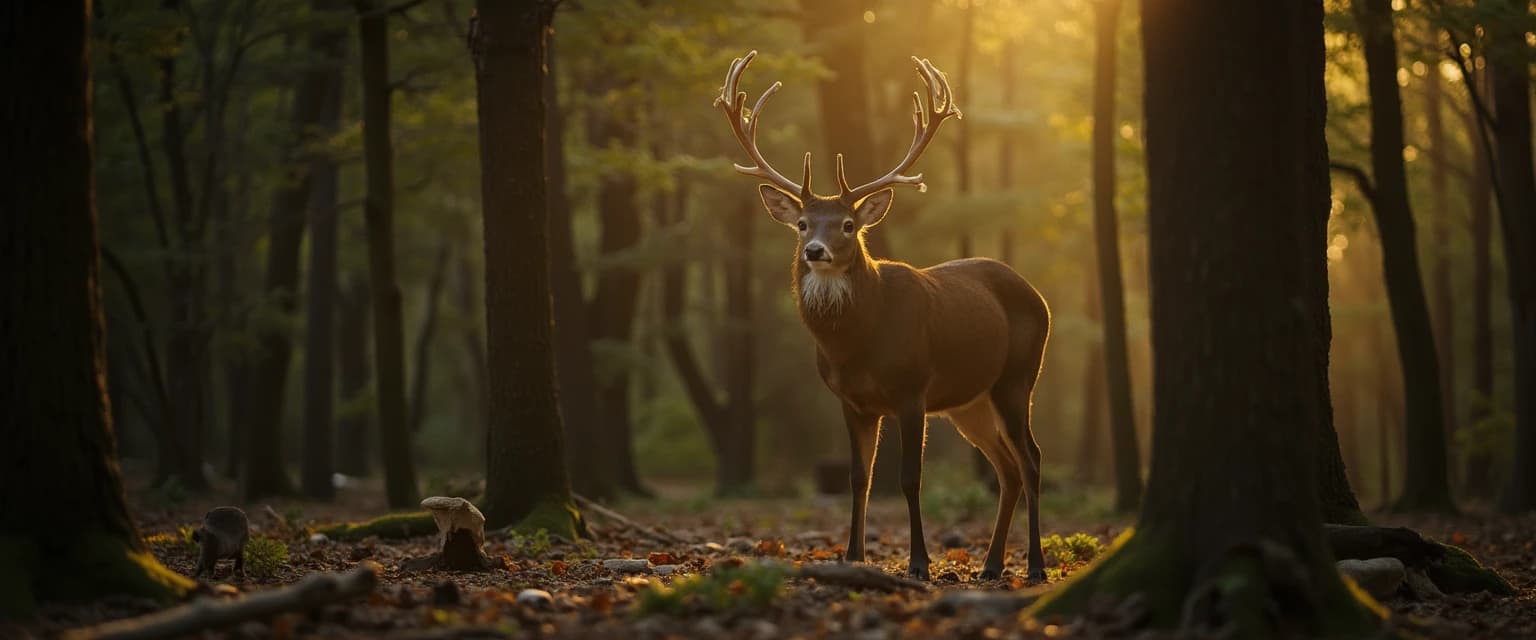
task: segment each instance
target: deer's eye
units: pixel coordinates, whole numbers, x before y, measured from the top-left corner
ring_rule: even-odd
[[[798,223],[798,230],[802,232],[806,231],[808,227],[806,221],[802,219]]]
[[[854,222],[851,220],[845,220],[843,224],[843,232],[846,234],[850,234],[854,232],[855,228]]]

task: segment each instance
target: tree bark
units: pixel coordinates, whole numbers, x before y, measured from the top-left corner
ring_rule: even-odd
[[[336,306],[339,167],[334,157],[321,153],[310,159],[311,192],[308,213],[310,231],[305,343],[303,438],[304,447],[301,480],[302,493],[311,500],[331,500],[334,495],[333,474],[335,449],[334,414],[335,310]],[[317,137],[328,138],[339,133],[344,84],[342,73],[345,55],[345,29],[335,29],[326,34],[323,44],[328,48],[315,51],[323,58],[316,73],[324,76],[320,110],[317,114]],[[314,0],[311,11],[332,21],[345,7],[337,0]]]
[[[1511,472],[1500,502],[1501,509],[1512,514],[1536,510],[1536,171],[1533,167],[1530,64],[1531,58],[1524,31],[1531,11],[1527,2],[1512,0],[1480,0],[1479,4],[1500,11],[1500,18],[1485,25],[1488,40],[1487,65],[1493,105],[1496,186],[1502,193],[1499,204],[1513,340],[1514,363],[1515,432]]]
[[[1455,356],[1456,310],[1452,286],[1452,259],[1451,240],[1458,225],[1452,224],[1453,214],[1450,203],[1448,182],[1450,150],[1446,138],[1442,116],[1443,86],[1438,68],[1431,66],[1425,77],[1425,113],[1430,165],[1431,227],[1434,238],[1431,265],[1433,288],[1433,327],[1440,373],[1443,408],[1442,426],[1450,439],[1457,423],[1457,389]]]
[[[556,391],[549,272],[547,184],[545,170],[545,60],[554,2],[538,1],[511,3],[488,0],[480,3],[477,21],[471,28],[478,92],[486,278],[486,324],[488,331],[490,398],[484,511],[488,528],[516,524],[574,538],[585,530],[573,504],[563,450],[563,430]]]
[[[806,39],[823,63],[832,73],[818,82],[818,107],[827,161],[839,153],[844,154],[845,172],[851,184],[858,184],[879,176],[884,170],[880,168],[871,127],[869,97],[872,87],[867,79],[865,29],[863,14],[867,3],[856,0],[800,0],[801,27]],[[874,229],[867,237],[867,249],[872,257],[893,258],[889,241],[893,221],[886,220],[883,227]],[[898,459],[894,453],[889,460]]]
[[[1115,120],[1116,73],[1119,0],[1100,0],[1095,5],[1096,27],[1096,45],[1093,106],[1093,145],[1094,231],[1100,283],[1098,288],[1103,312],[1103,348],[1110,414],[1110,427],[1115,470],[1117,512],[1131,512],[1137,508],[1141,496],[1140,457],[1137,444],[1131,393],[1122,272],[1116,206],[1115,136],[1118,130]]]
[[[394,508],[415,507],[418,498],[410,435],[407,422],[402,298],[395,272],[393,157],[390,127],[392,90],[389,75],[389,46],[388,13],[377,9],[377,3],[372,0],[355,0],[359,21],[359,40],[362,63],[364,148],[367,189],[365,215],[368,238],[369,268],[374,324],[375,391],[380,432],[380,445],[388,504]]]
[[[573,489],[580,494],[596,500],[612,499],[620,491],[618,443],[605,428],[591,349],[581,274],[578,270],[574,245],[573,212],[567,193],[564,141],[565,122],[558,100],[557,47],[551,34],[544,91],[550,106],[545,112],[547,137],[546,164],[550,208],[549,216],[550,266],[557,371],[563,420],[571,440],[583,445],[566,448],[569,468],[582,470],[572,476]]]
[[[1330,208],[1324,118],[1322,3],[1253,4],[1211,0],[1146,3],[1142,17],[1145,69],[1155,403],[1153,461],[1139,522],[1132,537],[1084,574],[1046,596],[1029,613],[1047,615],[1085,612],[1095,597],[1124,597],[1137,592],[1146,599],[1152,627],[1179,628],[1180,635],[1285,636],[1365,635],[1381,623],[1342,584],[1323,537],[1316,488],[1316,441],[1295,431],[1320,419],[1318,385],[1328,375],[1315,350],[1329,338],[1316,330],[1315,315],[1328,304],[1315,280],[1326,268],[1317,221]]]
[[[1364,45],[1371,107],[1371,161],[1374,178],[1372,205],[1382,244],[1383,268],[1404,382],[1407,453],[1403,492],[1395,508],[1412,511],[1454,511],[1449,487],[1446,439],[1439,363],[1418,261],[1415,225],[1410,204],[1403,156],[1404,140],[1401,98],[1397,81],[1398,60],[1390,0],[1363,0],[1353,5]]]
[[[8,347],[0,350],[0,423],[0,527],[6,544],[5,598],[0,599],[0,618],[32,617],[41,602],[90,600],[113,594],[147,597],[166,605],[194,586],[149,555],[126,508],[107,393],[105,336],[93,170],[89,9],[86,3],[10,3],[0,10],[0,50],[28,52],[25,59],[11,55],[3,64],[8,77],[26,89],[0,95],[5,147],[29,161],[2,173],[0,193],[0,276],[6,295],[0,297],[0,334]]]

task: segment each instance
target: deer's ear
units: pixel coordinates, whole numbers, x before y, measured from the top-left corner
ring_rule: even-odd
[[[775,220],[786,225],[793,225],[800,218],[802,211],[802,203],[793,195],[769,184],[763,184],[759,187],[762,201],[766,209]]]
[[[855,205],[855,218],[858,224],[863,227],[868,227],[876,225],[886,216],[892,204],[894,193],[893,188],[887,187],[866,197]]]

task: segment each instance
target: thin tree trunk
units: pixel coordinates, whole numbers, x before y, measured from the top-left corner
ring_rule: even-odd
[[[1082,405],[1077,467],[1078,476],[1088,482],[1096,482],[1104,477],[1100,470],[1103,460],[1103,444],[1109,431],[1104,415],[1105,399],[1105,360],[1102,342],[1095,340],[1087,350],[1084,365],[1081,397]]]
[[[418,491],[412,457],[411,436],[407,423],[402,298],[395,272],[393,157],[390,127],[392,90],[389,75],[389,40],[388,13],[378,10],[377,3],[371,0],[355,0],[359,21],[359,40],[362,63],[364,148],[367,191],[365,214],[368,238],[369,268],[374,324],[375,389],[386,494],[389,505],[394,508],[416,507]]]
[[[337,471],[351,476],[361,477],[370,475],[371,432],[369,395],[370,389],[369,343],[370,333],[369,295],[366,283],[360,278],[351,281],[340,293],[337,314],[337,355],[339,396],[345,409],[337,419]]]
[[[563,448],[563,431],[556,389],[549,270],[547,182],[545,168],[545,58],[554,2],[536,1],[515,4],[488,0],[480,3],[478,17],[470,29],[478,92],[486,278],[486,303],[491,394],[487,444],[486,492],[483,506],[489,528],[515,524],[530,530],[540,528],[571,538],[586,532],[572,501]]]
[[[734,247],[726,268],[725,309],[726,313],[725,350],[728,356],[724,379],[727,400],[726,413],[731,435],[730,444],[723,459],[730,466],[717,478],[720,488],[748,488],[756,482],[756,409],[754,399],[754,384],[756,367],[754,337],[751,324],[753,319],[753,258],[755,219],[760,214],[757,206],[749,201],[738,206],[736,219],[727,225],[728,246]],[[678,212],[685,207],[686,191],[679,191]]]
[[[1450,205],[1448,182],[1450,149],[1446,139],[1442,117],[1443,86],[1438,69],[1432,68],[1425,75],[1425,111],[1429,153],[1432,233],[1434,237],[1431,265],[1433,287],[1434,329],[1441,380],[1441,390],[1444,413],[1443,424],[1447,439],[1451,437],[1457,423],[1457,390],[1455,356],[1455,324],[1456,308],[1452,288],[1451,239],[1458,225],[1452,224],[1454,214]]]
[[[334,398],[335,326],[339,181],[339,167],[335,159],[326,154],[317,154],[310,162],[311,189],[308,219],[310,230],[305,346],[303,436],[304,448],[302,462],[301,486],[305,497],[317,500],[331,500],[334,495]],[[320,110],[317,116],[317,136],[324,138],[336,135],[340,128],[344,82],[342,68],[344,63],[346,38],[344,30],[334,30],[324,40],[329,48],[316,51],[323,58],[317,73],[324,76]],[[346,8],[338,0],[314,0],[312,11],[331,20]]]
[[[1501,18],[1486,25],[1488,37],[1487,65],[1493,104],[1496,187],[1502,194],[1499,202],[1513,340],[1514,364],[1515,431],[1511,472],[1500,503],[1501,509],[1512,514],[1536,510],[1536,170],[1533,166],[1530,65],[1531,59],[1525,33],[1530,14],[1529,4],[1522,0],[1480,0],[1479,4],[1501,10]]]
[[[1454,511],[1449,487],[1446,438],[1438,359],[1418,260],[1415,226],[1410,205],[1403,156],[1404,141],[1401,98],[1396,78],[1398,63],[1390,0],[1363,0],[1354,6],[1364,44],[1371,109],[1371,155],[1374,180],[1372,203],[1382,243],[1383,268],[1404,380],[1407,450],[1403,493],[1396,508],[1404,510]]]
[[[571,206],[567,193],[564,141],[565,122],[558,100],[557,48],[552,34],[544,90],[550,108],[546,109],[546,178],[548,182],[551,287],[555,322],[556,369],[560,386],[561,412],[570,440],[583,445],[566,448],[569,468],[583,470],[572,477],[573,488],[581,495],[598,500],[614,498],[620,488],[617,443],[605,427],[603,410],[599,403],[598,387],[591,350],[581,275],[577,267]]]
[[[468,256],[462,256],[457,262],[457,307],[466,324],[461,336],[468,376],[473,384],[468,393],[468,400],[474,408],[470,413],[472,419],[466,426],[467,433],[483,438],[487,419],[488,391],[485,345],[480,323],[485,314],[478,303],[477,289],[483,288],[483,278],[477,278],[472,264]]]
[[[26,89],[0,94],[6,150],[28,160],[0,174],[0,281],[6,294],[0,297],[0,378],[0,499],[0,531],[6,532],[5,595],[0,615],[8,619],[33,619],[40,603],[87,601],[118,594],[148,598],[167,605],[191,589],[191,582],[164,568],[147,550],[126,508],[107,387],[106,351],[93,169],[89,5],[85,3],[8,3],[0,11],[0,51],[28,52],[25,61],[13,54],[4,63],[8,78]]]
[[[412,381],[408,425],[409,431],[414,434],[419,433],[425,421],[430,384],[432,343],[436,335],[442,291],[445,284],[447,267],[450,256],[450,247],[445,241],[439,248],[430,277],[424,305],[423,318],[415,343],[416,364]]]
[[[1493,416],[1494,396],[1494,360],[1492,314],[1492,245],[1493,227],[1491,167],[1488,160],[1489,153],[1476,113],[1469,111],[1465,124],[1472,146],[1474,173],[1468,186],[1469,206],[1471,212],[1473,247],[1473,396],[1471,419],[1465,428],[1472,428]],[[1493,497],[1495,490],[1491,469],[1491,457],[1487,444],[1480,444],[1476,450],[1468,452],[1465,461],[1465,490],[1468,495],[1483,498]],[[1474,78],[1467,90],[1487,95],[1480,81],[1485,73]]]
[[[857,0],[800,0],[801,27],[806,39],[822,62],[832,73],[818,82],[818,108],[827,161],[839,153],[844,154],[845,170],[850,183],[857,184],[873,179],[884,171],[877,166],[883,156],[876,154],[871,125],[869,97],[874,87],[868,80],[865,66],[866,38],[863,16],[867,3]],[[889,239],[892,221],[886,220],[886,226],[873,230],[866,238],[871,257],[892,258]],[[887,460],[898,459],[893,453]],[[881,455],[887,450],[881,445]]]
[[[974,41],[975,14],[977,10],[973,4],[959,9],[963,14],[961,35],[958,42],[960,48],[955,87],[957,94],[961,96],[972,96],[970,81],[973,74],[972,70],[975,45]],[[955,147],[957,188],[960,194],[969,195],[972,189],[972,173],[970,163],[971,138],[969,121],[961,119],[956,123]],[[961,227],[957,245],[957,257],[966,258],[974,256],[970,232]]]
[[[1004,113],[1011,113],[1017,108],[1016,99],[1017,72],[1016,67],[1016,42],[1010,38],[1003,46],[1001,57],[1000,85],[1001,89],[1001,108]],[[1011,191],[1014,186],[1013,148],[1014,142],[1012,131],[1008,130],[998,135],[998,189],[1005,192]],[[1010,222],[1005,224],[1000,234],[999,259],[1006,264],[1013,265],[1015,246],[1015,228]]]

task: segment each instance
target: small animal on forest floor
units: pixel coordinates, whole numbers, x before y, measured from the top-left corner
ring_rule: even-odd
[[[995,468],[1001,490],[996,520],[980,579],[1002,577],[1007,537],[1016,504],[1022,492],[1029,513],[1028,578],[1039,582],[1045,579],[1039,520],[1040,450],[1030,431],[1030,409],[1050,328],[1050,312],[1041,294],[1009,266],[996,260],[974,258],[955,260],[923,269],[870,256],[864,240],[867,230],[882,221],[891,207],[895,184],[923,188],[922,173],[907,175],[945,120],[960,117],[947,77],[927,60],[912,58],[927,88],[927,99],[913,92],[914,137],[904,159],[886,174],[858,187],[848,186],[841,153],[836,158],[837,195],[816,195],[811,188],[810,153],[805,154],[802,183],[795,183],[770,166],[757,147],[756,136],[765,102],[783,86],[776,82],[746,111],[747,94],[736,89],[740,77],[757,52],[734,60],[715,104],[725,112],[733,133],[755,165],[735,167],[738,172],[768,181],[759,187],[762,201],[772,218],[798,232],[792,280],[800,318],[815,339],[819,374],[840,402],[851,445],[852,518],[845,560],[863,561],[865,516],[876,445],[883,427],[892,427],[901,441],[901,484],[908,506],[911,535],[910,577],[928,579],[929,567],[921,520],[920,494],[926,414],[946,415]]]
[[[218,507],[207,512],[200,527],[192,533],[192,540],[201,546],[199,558],[194,577],[212,576],[217,562],[222,559],[234,559],[234,574],[244,576],[244,550],[249,538],[249,523],[246,514],[240,509],[233,507]]]

